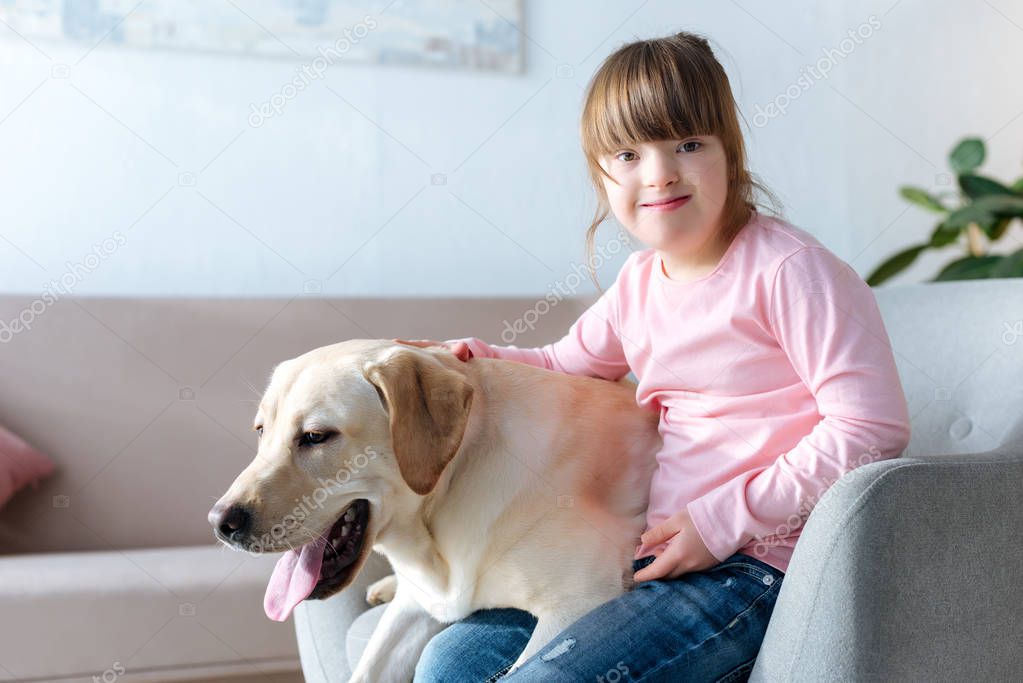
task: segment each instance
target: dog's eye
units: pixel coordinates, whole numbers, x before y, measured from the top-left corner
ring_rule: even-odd
[[[330,437],[330,433],[324,432],[306,432],[301,435],[299,442],[299,445],[313,445],[321,443],[328,439]]]

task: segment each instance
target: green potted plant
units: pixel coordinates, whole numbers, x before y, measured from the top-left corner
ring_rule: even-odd
[[[912,203],[942,216],[928,242],[910,247],[887,259],[865,279],[870,286],[878,285],[905,269],[926,249],[940,249],[955,243],[964,243],[967,255],[949,262],[931,281],[989,278],[1023,277],[1023,248],[1006,255],[989,254],[986,246],[1004,236],[1013,219],[1023,217],[1023,176],[1009,186],[975,172],[985,159],[985,146],[980,138],[965,138],[958,143],[949,155],[950,166],[955,171],[959,190],[951,193],[956,199],[956,206],[948,205],[945,196],[935,196],[918,187],[904,186],[900,188],[901,196]],[[966,238],[960,241],[960,234]]]

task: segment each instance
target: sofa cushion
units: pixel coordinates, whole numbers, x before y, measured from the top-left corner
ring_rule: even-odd
[[[534,298],[364,298],[300,296],[283,298],[67,297],[34,319],[30,334],[20,333],[1,346],[0,374],[8,391],[0,392],[0,419],[55,460],[58,470],[29,495],[16,495],[0,514],[0,553],[37,553],[199,545],[213,541],[206,511],[253,458],[258,445],[251,427],[256,405],[275,364],[316,347],[348,339],[405,337],[435,339],[472,334],[499,342],[506,328],[536,306]],[[584,309],[583,302],[566,297],[514,339],[521,345],[541,344],[562,334]],[[12,320],[33,305],[33,295],[0,295],[0,322]],[[170,513],[175,524],[162,523]]]
[[[66,677],[118,677],[123,673],[159,675],[160,680],[184,680],[222,675],[247,675],[299,670],[298,653],[293,624],[272,622],[263,615],[262,596],[277,555],[255,556],[216,545],[137,550],[15,555],[0,557],[0,609],[4,622],[4,636],[0,641],[1,673],[15,680],[60,680]]]

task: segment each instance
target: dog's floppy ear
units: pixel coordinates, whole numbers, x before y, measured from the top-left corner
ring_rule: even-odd
[[[459,374],[423,353],[407,349],[398,349],[382,360],[368,362],[362,370],[366,379],[375,386],[388,413],[394,453],[402,476],[411,489],[422,496],[433,489],[443,470],[459,448],[464,434],[473,397],[473,387]]]

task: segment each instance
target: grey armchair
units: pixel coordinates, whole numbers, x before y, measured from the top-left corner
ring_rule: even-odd
[[[821,499],[803,527],[750,681],[962,681],[1015,681],[1023,678],[1023,618],[1019,618],[1019,588],[1023,583],[1023,550],[1018,541],[1023,522],[1023,279],[997,279],[911,285],[875,291],[895,353],[913,421],[912,440],[902,457],[860,467],[836,482]],[[353,587],[326,601],[302,603],[294,614],[303,672],[308,683],[345,682],[382,610],[365,605],[365,586],[390,571],[386,559],[376,555]]]
[[[965,681],[1019,681],[1023,675],[1023,621],[1019,615],[1019,587],[1023,581],[1023,550],[1017,541],[1023,520],[1023,279],[999,279],[925,284],[878,290],[876,296],[892,342],[912,417],[912,439],[902,458],[869,464],[844,476],[825,494],[808,519],[794,553],[750,681]]]

